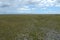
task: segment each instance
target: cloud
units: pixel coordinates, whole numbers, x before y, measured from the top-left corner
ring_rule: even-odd
[[[29,6],[22,6],[24,7],[17,8],[17,10],[22,11],[28,11],[26,10],[30,11],[28,10],[34,10],[36,8],[29,8]]]
[[[22,11],[27,10],[31,10],[27,8],[20,8],[17,10],[24,10]]]
[[[59,1],[60,0],[22,0],[20,1],[19,1],[17,5],[22,5],[20,6],[29,5],[33,5],[35,7],[41,7],[39,8],[46,7],[50,7],[55,6],[59,4],[60,6]]]
[[[4,0],[0,2],[3,2],[3,4],[8,4],[9,2],[12,6],[12,4],[15,5],[26,5],[29,4],[27,5],[33,4],[38,5],[39,4],[43,4],[45,6],[47,4],[51,5],[55,3],[54,2],[57,0],[10,0],[12,1],[8,0]]]
[[[20,11],[24,11],[31,10],[29,11],[33,10],[36,10],[38,8],[46,9],[48,7],[60,7],[60,0],[0,0],[0,8],[7,8],[5,10],[7,9],[10,10],[14,9],[15,10]],[[8,7],[9,7],[10,8],[8,8]],[[2,9],[3,10],[5,9]],[[1,10],[1,9],[0,9],[0,10]]]
[[[56,3],[55,7],[56,5],[56,7],[60,7],[60,0],[57,0]]]
[[[22,7],[16,9],[18,10],[22,10],[22,11],[26,10],[30,10],[30,8]]]
[[[13,6],[16,7],[14,6],[18,6],[21,7],[19,6],[30,5],[34,5],[36,7],[47,7],[54,6],[59,4],[60,5],[59,2],[60,4],[60,1],[58,0],[0,0],[0,4],[3,5],[4,4],[8,5],[8,4],[13,7]]]

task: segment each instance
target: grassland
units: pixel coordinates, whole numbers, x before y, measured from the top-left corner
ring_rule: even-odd
[[[60,15],[0,15],[0,40],[53,40],[54,39],[54,40],[60,40]],[[54,35],[55,34],[55,35]],[[50,35],[51,35],[51,36]],[[53,36],[53,37],[52,36]],[[52,37],[52,38],[51,38]]]

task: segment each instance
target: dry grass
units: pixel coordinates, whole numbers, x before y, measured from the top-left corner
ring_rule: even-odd
[[[49,29],[49,31],[53,29],[54,30],[58,32],[56,33],[60,33],[60,15],[0,15],[0,40],[45,40],[46,39],[47,40],[46,37],[47,39],[46,34],[50,32],[48,32]],[[46,29],[47,29],[47,30],[46,31]],[[59,38],[60,38],[60,37],[59,36]],[[52,39],[51,38],[51,40],[52,40]]]

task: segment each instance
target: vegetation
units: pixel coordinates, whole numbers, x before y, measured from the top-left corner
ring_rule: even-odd
[[[46,40],[47,36],[46,38],[46,34],[49,32],[47,31],[53,30],[58,32],[59,35],[60,33],[60,15],[0,15],[0,40]],[[57,39],[58,39],[58,38],[57,37]]]

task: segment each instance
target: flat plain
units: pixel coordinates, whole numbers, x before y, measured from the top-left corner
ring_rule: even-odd
[[[51,15],[53,14],[50,15],[46,15],[48,14],[44,15],[39,15],[41,14],[37,15],[32,14],[34,15],[30,14],[32,15],[22,15],[18,14],[20,15],[0,15],[0,40],[60,40],[60,15],[55,15],[57,14],[53,15],[55,14]]]

